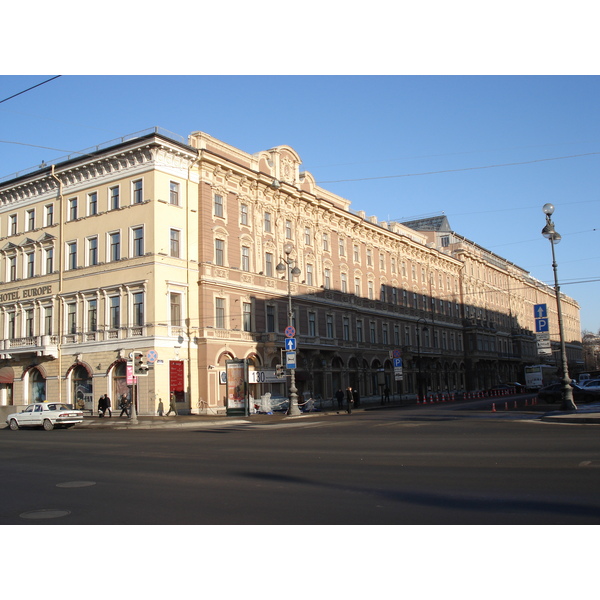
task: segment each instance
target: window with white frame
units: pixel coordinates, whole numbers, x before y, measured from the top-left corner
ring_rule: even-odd
[[[88,194],[88,216],[93,216],[98,214],[98,196],[97,192],[92,192]]]
[[[274,270],[273,269],[273,254],[269,252],[265,252],[265,275],[269,277],[273,277]]]
[[[215,327],[219,329],[225,329],[225,298],[215,298]]]
[[[137,226],[132,228],[131,232],[132,234],[132,257],[140,257],[144,255],[144,226]]]
[[[312,245],[312,240],[311,231],[310,227],[305,227],[304,232],[304,240],[306,245]]]
[[[44,274],[48,275],[52,273],[54,269],[53,258],[53,248],[51,247],[44,250],[44,255],[45,261],[44,259],[45,269]]]
[[[116,295],[109,298],[109,327],[112,329],[119,329],[120,325],[120,296]]]
[[[170,229],[170,256],[178,258],[180,257],[180,230],[176,229]]]
[[[92,266],[97,265],[99,261],[98,252],[98,236],[94,236],[87,239],[87,252],[88,266]]]
[[[169,204],[175,206],[180,206],[180,201],[179,197],[180,195],[180,185],[178,182],[170,181],[169,188]]]
[[[244,204],[240,204],[240,224],[244,225],[248,225],[249,223],[248,205]]]
[[[132,182],[132,204],[139,204],[143,202],[143,181],[140,179]]]
[[[89,332],[93,332],[97,331],[97,299],[90,299],[87,303],[87,329]]]
[[[223,196],[219,194],[215,194],[213,199],[214,211],[214,216],[219,217],[224,217],[224,209]]]
[[[327,313],[326,318],[326,337],[332,339],[334,336],[334,320],[333,315]]]
[[[53,335],[53,310],[52,306],[44,306],[44,335]]]
[[[77,241],[67,242],[67,269],[72,270],[77,268]]]
[[[110,210],[116,210],[120,208],[120,193],[119,186],[114,186],[109,189],[109,204]]]
[[[68,200],[69,206],[69,221],[72,221],[77,220],[78,216],[78,199],[76,198],[72,198]]]
[[[285,223],[285,235],[286,239],[292,239],[292,223],[290,220],[286,220]]]
[[[250,272],[250,248],[247,246],[242,246],[241,251],[242,251],[241,258],[242,262],[241,263],[241,267],[242,271]]]
[[[35,276],[35,252],[28,252],[26,255],[26,277],[31,278]]]
[[[265,212],[264,215],[264,232],[269,234],[272,230],[272,216],[270,212]]]
[[[224,266],[224,250],[225,244],[224,240],[216,238],[215,241],[215,264],[218,266]]]
[[[114,262],[120,260],[121,254],[121,245],[120,232],[113,232],[109,234],[109,261]]]
[[[45,226],[52,226],[54,223],[54,204],[50,204],[45,206]]]
[[[329,252],[329,237],[328,233],[323,233],[322,236],[322,248],[324,252]]]
[[[17,277],[17,260],[16,256],[10,256],[8,259],[8,280],[11,281],[16,281]]]
[[[9,230],[8,234],[11,235],[16,235],[17,233],[18,226],[17,221],[17,216],[18,215],[14,214],[9,216]]]
[[[348,289],[347,274],[343,271],[340,276],[341,278],[341,290],[343,293],[347,293]]]
[[[244,302],[242,306],[243,310],[243,331],[249,332],[252,331],[251,325],[252,307],[251,303]]]
[[[133,325],[137,327],[142,327],[144,324],[144,292],[134,292],[132,297],[133,309]]]
[[[27,227],[27,231],[33,231],[35,228],[35,209],[31,209],[27,211],[26,217]]]
[[[314,285],[313,284],[313,265],[307,262],[306,267],[306,284],[310,286]]]
[[[327,269],[324,270],[324,288],[327,289],[331,289],[331,270],[327,268]]]
[[[67,303],[67,334],[75,334],[77,325],[76,318],[76,310],[77,306],[75,302]]]
[[[170,306],[170,323],[171,327],[180,327],[182,324],[182,293],[171,292],[169,296]]]

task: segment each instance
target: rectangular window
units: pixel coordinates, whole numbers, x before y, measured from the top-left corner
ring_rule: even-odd
[[[67,333],[72,334],[76,334],[76,303],[69,303],[67,306]]]
[[[77,242],[71,242],[67,244],[67,269],[72,270],[77,268]]]
[[[26,277],[29,278],[34,277],[35,273],[35,254],[33,252],[26,254]]]
[[[87,323],[88,331],[93,332],[97,331],[97,300],[93,299],[88,301]]]
[[[215,264],[218,266],[224,266],[224,246],[225,242],[220,239],[215,239]]]
[[[143,184],[142,180],[137,180],[132,182],[132,198],[133,204],[138,204],[143,202]]]
[[[323,233],[322,238],[322,247],[323,251],[328,252],[329,250],[329,237],[327,233]]]
[[[136,257],[140,257],[144,255],[144,228],[140,226],[132,229],[132,256]]]
[[[400,342],[400,329],[399,325],[394,325],[394,344],[397,348],[401,345]]]
[[[266,305],[266,326],[267,332],[275,332],[275,307],[271,305]]]
[[[251,303],[243,303],[243,331],[250,332],[251,330],[251,307],[252,307]]]
[[[368,281],[368,298],[373,301],[374,297],[373,283],[372,281]]]
[[[179,206],[179,183],[171,181],[169,191],[169,205]]]
[[[120,296],[114,296],[110,298],[109,307],[110,305],[110,329],[118,329],[120,326]]]
[[[32,209],[27,211],[27,230],[32,232],[35,228],[35,209]]]
[[[307,245],[311,245],[311,231],[309,227],[305,227],[304,237],[306,246]]]
[[[9,265],[9,281],[16,281],[17,277],[17,260],[16,256],[11,256],[8,263]]]
[[[326,337],[332,339],[334,336],[334,330],[333,315],[326,315]]]
[[[223,198],[220,194],[215,194],[214,197],[214,216],[219,217],[223,217],[224,215],[224,209]]]
[[[45,206],[45,226],[52,226],[54,223],[53,214],[54,216],[54,208],[53,204],[50,204]]]
[[[13,339],[15,338],[16,328],[16,316],[15,312],[11,312],[9,313],[8,314],[8,337],[9,339]]]
[[[144,292],[137,292],[133,294],[133,325],[141,328],[144,324]]]
[[[264,216],[264,232],[269,234],[272,230],[271,213],[265,211]]]
[[[45,274],[51,274],[53,271],[53,248],[47,248],[45,251]]]
[[[360,256],[359,249],[358,245],[354,245],[353,248],[353,252],[354,262],[360,262]]]
[[[348,284],[347,286],[347,274],[345,273],[341,273],[341,290],[343,293],[347,293],[348,289],[347,291]]]
[[[97,192],[93,192],[88,195],[88,215],[93,216],[98,214],[98,197]]]
[[[290,220],[286,220],[285,223],[285,235],[286,239],[292,239],[292,223]]]
[[[375,322],[371,321],[370,324],[370,342],[374,344],[375,342],[376,344],[376,327]]]
[[[271,277],[273,277],[273,254],[268,252],[265,255],[265,272],[266,276]]]
[[[367,249],[367,264],[368,266],[372,266],[372,251],[371,249]]]
[[[340,239],[339,242],[339,256],[341,257],[345,256],[345,244],[343,239]]]
[[[343,317],[343,340],[345,341],[349,341],[350,339],[350,322],[349,317]]]
[[[250,248],[243,245],[242,250],[242,260],[241,269],[246,272],[250,271]]]
[[[331,273],[330,269],[325,269],[324,272],[324,288],[327,289],[331,289]]]
[[[386,302],[386,286],[383,284],[382,283],[380,290],[380,298],[381,302]]]
[[[44,335],[52,335],[53,331],[52,325],[53,321],[53,311],[51,306],[44,308]]]
[[[216,328],[221,329],[225,328],[225,298],[215,298],[215,324]]]
[[[98,264],[98,236],[93,237],[88,239],[87,244],[88,242],[88,265],[93,266]]]
[[[27,309],[25,312],[25,337],[32,337],[34,334],[34,313],[33,309]]]
[[[69,221],[73,221],[77,219],[78,217],[78,200],[77,198],[73,198],[69,200]]]
[[[316,337],[316,313],[312,312],[308,312],[308,335],[312,337]]]
[[[361,292],[360,278],[356,277],[354,281],[354,292],[356,296],[360,296]]]
[[[170,229],[170,256],[180,258],[180,231],[175,229]]]
[[[110,251],[109,258],[110,262],[112,262],[120,260],[120,232],[109,233],[109,253]]]
[[[382,344],[384,345],[388,345],[389,343],[389,339],[388,324],[384,323],[383,325],[382,323]]]
[[[359,342],[363,342],[363,324],[362,320],[357,320],[356,323],[356,341]]]
[[[16,214],[14,215],[10,215],[9,220],[9,235],[16,235],[17,233],[17,216]]]
[[[240,224],[244,225],[248,225],[249,221],[248,216],[248,206],[245,204],[241,204],[240,207]]]
[[[385,270],[385,258],[384,254],[380,254],[379,257],[379,266],[380,270]]]
[[[306,265],[306,284],[312,286],[313,284],[313,265],[308,263]]]
[[[182,302],[182,295],[178,293],[170,293],[170,321],[171,327],[177,327],[181,326]]]
[[[120,202],[119,185],[114,187],[110,188],[109,193],[110,200],[109,201],[110,210],[116,210],[120,208]]]

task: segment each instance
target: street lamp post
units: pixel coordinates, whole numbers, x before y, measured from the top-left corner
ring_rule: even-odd
[[[300,269],[295,264],[296,261],[290,257],[294,249],[292,242],[287,242],[283,248],[285,255],[286,255],[276,267],[277,272],[283,272],[287,270],[288,276],[287,288],[288,292],[288,325],[293,326],[293,315],[292,302],[291,285],[292,277],[300,275]],[[296,416],[301,414],[298,404],[298,400],[297,389],[295,383],[295,368],[291,368],[290,372],[289,405],[287,414],[291,416]]]
[[[542,230],[542,235],[550,241],[552,252],[552,265],[553,269],[555,286],[554,286],[556,298],[559,329],[560,345],[560,352],[562,367],[562,394],[563,402],[561,408],[563,410],[577,410],[573,397],[573,391],[571,386],[571,382],[568,370],[568,363],[566,349],[561,304],[560,289],[558,281],[557,266],[554,246],[560,242],[561,238],[560,234],[556,231],[551,216],[554,211],[554,206],[550,203],[546,203],[543,207],[543,211],[546,216],[546,225]]]

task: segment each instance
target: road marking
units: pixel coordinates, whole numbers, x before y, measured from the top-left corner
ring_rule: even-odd
[[[578,466],[581,467],[585,467],[600,468],[600,460],[595,460],[597,461],[584,461],[580,462]]]
[[[18,515],[22,518],[35,520],[44,519],[50,519],[62,517],[67,516],[71,514],[69,510],[49,509],[42,509],[38,510],[30,511]]]
[[[65,488],[72,488],[87,487],[96,485],[96,482],[88,481],[73,481],[69,482],[65,482],[56,484],[56,487]]]

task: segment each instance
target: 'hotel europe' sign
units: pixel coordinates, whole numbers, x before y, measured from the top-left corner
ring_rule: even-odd
[[[0,293],[0,303],[13,301],[12,302],[44,296],[52,294],[52,285],[46,285],[37,287],[21,289],[12,292]]]

